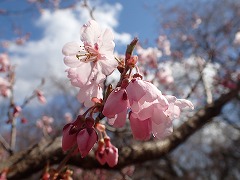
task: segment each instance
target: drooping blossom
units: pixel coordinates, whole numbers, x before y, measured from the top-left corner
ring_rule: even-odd
[[[64,151],[71,149],[76,143],[79,151],[81,155],[81,157],[85,157],[89,152],[97,141],[98,139],[98,137],[96,131],[93,127],[94,123],[94,121],[93,119],[89,117],[85,119],[82,115],[79,115],[77,119],[72,123],[70,123],[64,126],[63,131],[62,147]]]
[[[152,124],[152,131],[153,135],[159,139],[161,139],[169,135],[173,132],[173,129],[172,120],[179,118],[180,114],[182,109],[187,108],[189,108],[193,110],[194,108],[193,104],[188,100],[184,99],[177,99],[175,96],[167,95],[164,97],[168,100],[169,104],[168,109],[159,115],[159,117],[155,116],[155,119],[153,119]]]
[[[107,28],[103,33],[96,21],[92,20],[86,24],[82,27],[81,32],[81,39],[82,43],[78,42],[72,42],[65,44],[62,51],[65,56],[64,63],[71,68],[77,68],[73,70],[78,74],[74,77],[77,77],[79,85],[78,86],[80,87],[91,84],[92,79],[96,79],[97,72],[99,76],[105,78],[105,76],[111,74],[118,64],[114,57],[113,52],[115,45],[113,41],[113,34],[111,30]]]
[[[106,163],[111,167],[114,167],[118,162],[118,150],[115,146],[111,144],[110,139],[109,137],[105,137],[104,140],[99,141],[98,148],[95,153],[96,158],[102,166],[103,165]]]
[[[114,126],[115,127],[123,127],[126,121],[127,112],[129,105],[129,103],[126,90],[123,88],[117,88],[111,92],[104,106],[104,108],[102,112],[107,118],[108,116],[108,122],[109,124]]]
[[[133,137],[138,140],[149,140],[152,134],[159,139],[161,139],[171,134],[173,130],[172,120],[179,117],[181,110],[182,109],[187,107],[193,109],[193,105],[190,101],[183,99],[177,99],[176,97],[168,95],[163,95],[160,90],[150,82],[142,80],[140,77],[134,77],[128,84],[124,86],[125,88],[120,87],[111,92],[107,99],[102,112],[108,119],[109,124],[115,127],[122,127],[125,123],[128,110],[130,107],[130,113],[129,117],[131,129],[132,129]]]

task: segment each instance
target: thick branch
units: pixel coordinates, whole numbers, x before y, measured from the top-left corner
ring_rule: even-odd
[[[212,120],[212,118],[220,114],[222,107],[232,99],[237,96],[240,86],[234,90],[232,90],[228,93],[222,96],[211,104],[200,110],[191,118],[174,131],[174,133],[166,139],[162,141],[146,142],[130,146],[119,148],[119,164],[113,169],[120,169],[128,165],[133,164],[139,163],[160,158],[172,151],[181,144],[187,140],[189,136],[190,136],[198,130],[204,125]],[[4,162],[0,164],[0,172],[5,168],[9,169],[8,175],[9,179],[17,179],[21,177],[27,176],[42,169],[47,161],[51,164],[59,163],[65,155],[61,149],[61,136],[52,141],[43,141],[29,149],[25,151],[16,154],[12,156]],[[82,168],[86,168],[90,169],[95,168],[109,168],[106,166],[101,166],[95,159],[93,153],[90,153],[87,157],[83,159],[79,156],[75,156],[69,160],[69,164],[75,165]]]

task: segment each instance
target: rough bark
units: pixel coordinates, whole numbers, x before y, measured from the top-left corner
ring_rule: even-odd
[[[211,121],[215,116],[219,115],[223,106],[235,97],[237,96],[240,88],[240,86],[234,90],[232,90],[228,93],[221,96],[221,97],[197,112],[195,114],[179,127],[175,129],[173,134],[166,139],[162,141],[157,141],[145,142],[137,144],[130,146],[119,148],[119,161],[117,166],[112,169],[120,169],[128,165],[133,164],[139,163],[160,158],[172,151],[177,147],[184,142],[194,133],[207,123]],[[4,162],[0,164],[0,173],[3,169],[8,168],[8,179],[17,179],[25,177],[42,169],[46,164],[47,161],[51,164],[57,164],[63,159],[65,155],[62,151],[61,146],[61,136],[51,141],[43,141],[37,144],[25,151],[15,154],[9,158]],[[82,159],[80,156],[74,156],[69,160],[68,164],[75,165],[79,167],[88,169],[97,168],[109,168],[106,166],[101,166],[95,159],[93,153],[90,153],[87,157]]]

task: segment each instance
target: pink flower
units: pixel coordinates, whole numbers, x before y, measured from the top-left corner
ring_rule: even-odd
[[[169,135],[173,132],[173,129],[172,120],[178,118],[180,115],[182,109],[187,108],[194,109],[194,108],[193,104],[189,101],[185,99],[177,99],[176,97],[169,95],[167,95],[165,96],[169,103],[168,109],[164,111],[160,112],[162,113],[156,112],[156,115],[151,118],[152,120],[152,130],[153,136],[159,139],[161,139]]]
[[[65,64],[71,68],[76,68],[74,73],[76,73],[75,78],[77,77],[77,80],[79,84],[78,86],[87,85],[91,84],[92,79],[96,79],[97,72],[101,77],[105,78],[105,76],[111,74],[118,64],[114,57],[113,52],[115,45],[113,41],[113,34],[111,30],[107,29],[103,32],[101,30],[99,26],[96,21],[92,20],[87,23],[82,27],[81,32],[81,40],[84,44],[77,42],[72,42],[68,43],[64,46],[62,51],[65,56],[64,60]]]
[[[129,105],[129,103],[127,93],[125,89],[123,88],[117,88],[111,92],[105,104],[102,112],[104,116],[106,116],[108,119],[109,124],[114,126],[115,127],[123,127],[126,121],[127,112]]]

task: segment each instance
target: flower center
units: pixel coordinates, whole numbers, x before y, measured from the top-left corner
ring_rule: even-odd
[[[90,46],[86,46],[87,45],[83,46],[80,46],[81,49],[82,47],[81,51],[77,51],[80,53],[76,55],[77,59],[81,61],[82,62],[89,63],[87,62],[92,62],[97,60],[99,55],[98,50],[97,48],[93,48]]]

